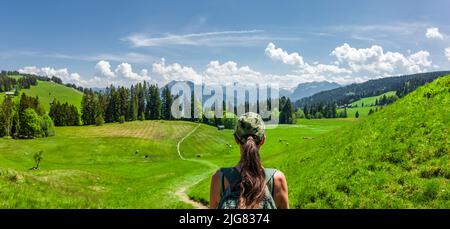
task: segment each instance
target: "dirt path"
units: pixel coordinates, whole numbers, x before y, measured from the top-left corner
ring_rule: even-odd
[[[186,159],[181,155],[180,148],[181,143],[188,137],[193,133],[199,128],[201,124],[200,124],[197,126],[190,132],[181,139],[177,144],[177,152],[181,160],[188,160]]]
[[[189,204],[193,206],[198,209],[208,209],[208,206],[207,206],[200,202],[190,199],[188,195],[187,196],[187,191],[190,187],[194,186],[207,177],[210,173],[210,171],[209,171],[193,178],[193,182],[184,182],[184,184],[179,187],[175,193],[182,202]],[[190,161],[198,163],[203,164],[210,167],[212,169],[211,170],[216,168],[218,167],[214,164],[210,162],[202,160],[194,159],[188,159],[183,157],[180,150],[180,146],[183,141],[188,137],[194,133],[201,125],[200,123],[198,126],[197,126],[190,132],[181,139],[177,144],[177,152],[179,156],[180,159],[186,161]]]

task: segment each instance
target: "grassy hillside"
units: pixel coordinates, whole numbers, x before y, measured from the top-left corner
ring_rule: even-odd
[[[289,182],[291,206],[297,208],[450,208],[450,145],[448,136],[450,124],[450,76],[446,76],[424,86],[388,107],[361,121],[357,125],[328,134],[323,138],[292,149],[291,153],[282,155],[269,161],[269,165],[279,165],[286,175]]]
[[[354,107],[350,108],[347,108],[347,116],[350,118],[354,118],[357,111],[359,113],[359,117],[364,117],[368,116],[370,109],[374,110],[378,107],[376,105],[375,107],[375,102],[378,98],[379,101],[381,97],[385,95],[388,96],[386,97],[395,95],[395,91],[390,91],[377,96],[375,96],[363,98],[350,104],[350,105]],[[344,110],[343,109],[339,109],[336,111],[340,112]]]
[[[74,105],[80,110],[83,93],[72,88],[52,82],[38,81],[38,86],[31,86],[30,89],[22,89],[19,93],[25,93],[29,96],[38,96],[40,102],[48,113],[50,107],[50,103],[53,99],[57,99],[63,103],[67,102]],[[0,93],[0,102],[2,102],[4,98],[4,93]],[[17,102],[20,98],[20,95],[14,98]]]
[[[377,99],[380,100],[381,98],[381,97],[385,96],[387,97],[395,95],[396,92],[394,91],[390,91],[377,96],[375,96],[363,98],[350,104],[352,106],[363,107],[363,105],[366,106],[375,106],[375,103]]]

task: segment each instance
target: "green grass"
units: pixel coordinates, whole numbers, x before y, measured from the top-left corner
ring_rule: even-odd
[[[325,133],[354,124],[359,120],[353,119],[316,119],[318,120],[299,119],[296,125],[280,125],[276,128],[268,129],[266,133],[267,137],[266,144],[262,147],[261,154],[263,165],[267,167],[280,168],[280,164],[272,162],[274,158],[278,158],[279,156],[293,153],[298,148],[302,148],[303,145],[311,141],[316,141]],[[209,132],[201,131],[195,133],[182,144],[190,152],[195,152],[201,155],[201,159],[207,160],[215,164],[220,167],[225,167],[234,166],[239,160],[240,155],[239,150],[239,146],[236,144],[232,135],[232,131],[228,130],[218,133],[224,138],[214,138],[215,135],[213,131],[218,131],[210,129]],[[215,170],[212,170],[208,176],[189,190],[188,195],[190,198],[209,205],[209,198],[210,178]],[[194,153],[188,156],[195,156]]]
[[[181,155],[188,160],[180,160],[177,151],[177,143],[199,125],[195,123],[176,121],[138,121],[121,124],[107,124],[103,126],[57,127],[55,137],[26,140],[0,139],[0,208],[192,208],[189,204],[183,203],[175,193],[182,188],[188,188],[188,196],[208,205],[210,177],[219,167],[232,166],[239,161],[239,146],[234,142],[231,130],[218,131],[215,127],[202,125],[180,144]],[[276,168],[284,172],[288,183],[291,208],[450,208],[450,146],[448,138],[450,122],[450,75],[424,86],[393,104],[366,118],[328,119],[313,120],[299,119],[296,125],[283,125],[267,130],[267,143],[262,147],[261,155],[264,166]],[[40,150],[44,150],[44,158],[38,171],[28,170],[34,165],[33,154]]]
[[[208,168],[195,162],[180,160],[176,152],[176,144],[184,135],[195,127],[195,123],[183,122],[160,122],[146,121],[144,122],[130,122],[123,124],[110,124],[99,127],[90,126],[86,127],[64,127],[56,128],[57,135],[53,137],[29,140],[0,139],[0,208],[190,208],[191,206],[180,202],[173,192],[181,184],[190,178],[203,173]],[[44,150],[44,158],[39,171],[28,171],[34,165],[33,154],[40,150]]]
[[[239,159],[239,147],[234,141],[230,130],[219,131],[214,127],[202,125],[180,145],[182,156],[189,159],[184,161],[179,159],[176,149],[177,142],[199,124],[194,123],[173,121],[137,121],[120,124],[107,124],[103,126],[61,127],[56,128],[56,137],[26,140],[0,139],[0,190],[1,208],[189,208],[193,206],[182,203],[174,193],[182,186],[188,187],[197,182],[208,187],[200,190],[202,198],[196,198],[206,203],[209,190],[209,178],[215,170],[222,166],[233,166]],[[268,130],[268,142],[262,154],[264,161],[276,155],[284,153],[298,141],[311,141],[302,137],[319,137],[322,133],[353,123],[348,120],[300,120],[297,126],[281,126],[275,129]],[[33,154],[40,150],[44,150],[44,158],[38,171],[28,171],[34,165]],[[287,133],[294,129],[294,136]]]
[[[360,118],[367,117],[370,110],[371,109],[375,111],[376,107],[358,107],[356,108],[347,108],[347,117],[351,118],[355,118],[356,112],[358,112]],[[343,111],[343,109],[338,109],[338,112]],[[380,107],[377,108],[380,109]]]
[[[380,109],[380,106],[375,106],[375,103],[378,98],[379,101],[381,97],[385,95],[387,96],[391,96],[395,95],[396,91],[390,91],[377,96],[375,96],[363,98],[350,104],[350,105],[354,107],[350,108],[347,108],[347,116],[350,118],[355,118],[355,115],[357,111],[359,113],[359,117],[367,117],[370,110],[371,108],[374,112],[376,108]],[[336,111],[340,112],[344,110],[345,109],[339,109]],[[364,106],[361,105],[365,104],[364,105]]]
[[[420,88],[394,104],[350,127],[340,129],[326,134],[319,141],[312,141],[299,147],[292,152],[273,159],[269,162],[278,165],[285,172],[290,190],[291,206],[295,208],[450,208],[450,163],[450,146],[448,137],[450,122],[450,75]]]
[[[362,107],[363,103],[364,105],[365,106],[375,106],[375,104],[376,100],[380,100],[384,95],[388,97],[391,96],[393,96],[397,93],[394,91],[390,91],[385,93],[384,93],[380,95],[376,96],[369,97],[363,98],[359,100],[352,103],[351,102],[351,106],[355,106]]]
[[[74,105],[80,110],[83,93],[72,88],[52,82],[38,81],[38,86],[31,86],[30,89],[22,89],[19,93],[25,93],[29,96],[38,96],[40,102],[43,106],[46,111],[49,112],[50,106],[50,102],[52,102],[55,98],[59,101],[63,103],[67,102]],[[0,103],[4,100],[4,93],[0,93]],[[14,100],[18,102],[20,98],[20,94],[19,96],[14,97]]]
[[[16,79],[16,80],[23,77],[22,75],[9,75],[7,76],[15,79]]]

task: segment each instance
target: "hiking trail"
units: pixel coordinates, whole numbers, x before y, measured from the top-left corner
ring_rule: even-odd
[[[196,131],[201,125],[202,124],[198,124],[195,128],[182,138],[177,144],[177,152],[180,159],[186,161],[190,161],[202,164],[207,166],[211,168],[211,169],[199,175],[194,177],[188,181],[183,182],[181,186],[177,188],[175,195],[183,202],[191,205],[198,209],[208,209],[208,206],[198,201],[193,200],[187,195],[187,191],[190,187],[194,186],[211,174],[212,171],[217,170],[218,166],[211,162],[197,159],[191,159],[183,157],[180,150],[180,146],[182,142]],[[191,181],[193,182],[188,182]]]

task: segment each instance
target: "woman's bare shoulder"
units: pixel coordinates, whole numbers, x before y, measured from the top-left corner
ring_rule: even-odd
[[[286,182],[286,180],[285,176],[283,172],[279,170],[277,170],[274,174],[274,181],[279,184]]]

